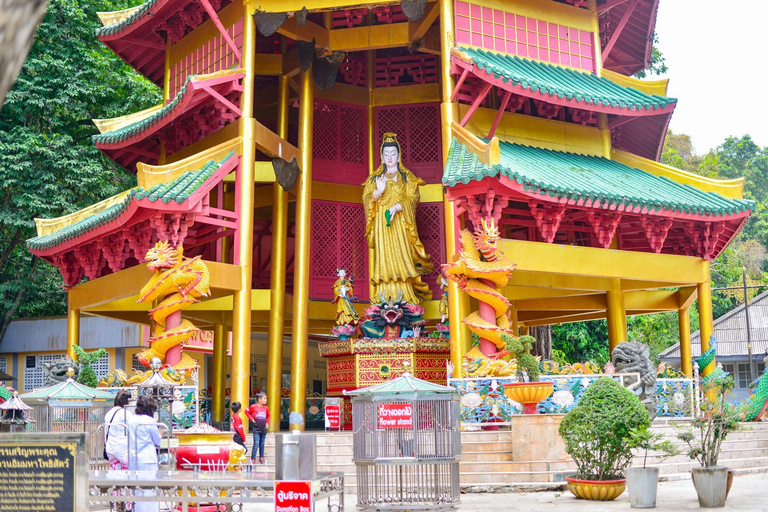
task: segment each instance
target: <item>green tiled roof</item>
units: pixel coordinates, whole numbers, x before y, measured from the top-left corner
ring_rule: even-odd
[[[455,394],[459,392],[455,388],[437,384],[417,378],[408,373],[404,373],[403,375],[395,379],[379,384],[365,388],[354,390],[344,394],[348,396],[365,396],[376,397],[396,395],[406,395],[401,398],[407,398],[407,395],[424,394]]]
[[[475,63],[477,67],[496,78],[531,91],[585,103],[631,110],[654,110],[663,109],[677,102],[676,98],[670,98],[658,95],[649,95],[635,89],[619,85],[607,79],[588,72],[583,72],[523,58],[476,49],[461,47],[460,51],[466,53]]]
[[[185,172],[173,181],[167,184],[158,184],[147,190],[141,187],[133,188],[122,202],[108,208],[50,234],[29,239],[26,244],[31,251],[42,251],[79,237],[88,232],[113,221],[122,215],[128,208],[132,201],[146,199],[152,202],[160,201],[165,204],[175,202],[181,205],[196,190],[236,152],[232,151],[219,161],[210,160],[197,170]]]
[[[681,184],[663,176],[659,176],[601,157],[561,152],[510,143],[500,142],[500,162],[488,167],[454,138],[451,145],[443,178],[443,184],[450,187],[501,175],[522,185],[523,190],[531,194],[547,195],[553,198],[582,199],[623,206],[627,209],[639,207],[655,211],[662,209],[675,212],[710,216],[729,215],[745,212],[754,208],[755,201],[728,198],[713,192],[705,192],[688,185]]]
[[[111,144],[118,143],[140,133],[163,118],[167,116],[178,106],[186,92],[192,80],[197,75],[190,75],[187,79],[185,83],[171,101],[161,109],[150,116],[141,120],[114,131],[94,135],[92,139],[95,144]]]
[[[108,36],[118,32],[132,24],[147,13],[159,0],[149,0],[128,17],[119,22],[96,29],[96,36]]]
[[[94,400],[111,401],[115,398],[113,394],[103,390],[91,388],[76,382],[70,378],[65,381],[55,385],[38,389],[20,396],[24,400],[37,399],[47,400],[51,399],[66,400]]]

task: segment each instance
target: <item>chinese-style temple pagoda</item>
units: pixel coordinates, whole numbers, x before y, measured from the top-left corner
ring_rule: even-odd
[[[305,415],[309,339],[329,333],[336,317],[333,288],[340,267],[355,279],[358,314],[374,301],[373,254],[367,242],[362,185],[380,165],[383,134],[396,133],[403,165],[424,182],[415,216],[418,235],[436,270],[422,278],[435,298],[421,301],[428,330],[440,317],[439,265],[452,261],[460,248],[459,229],[493,218],[501,234],[500,248],[517,267],[502,293],[511,302],[511,329],[524,333],[533,326],[607,318],[610,348],[627,339],[626,316],[669,311],[679,312],[683,371],[690,376],[689,307],[698,298],[703,351],[712,331],[709,262],[721,253],[746,220],[755,203],[742,199],[743,180],[720,181],[694,175],[657,162],[676,100],[666,96],[667,81],[641,81],[630,76],[648,67],[658,0],[384,0],[370,5],[346,0],[150,0],[132,9],[102,14],[98,38],[141,74],[164,89],[163,104],[119,118],[96,120],[95,146],[138,178],[138,186],[64,218],[37,220],[38,236],[27,242],[31,252],[58,267],[69,293],[68,346],[78,345],[80,315],[100,315],[147,324],[149,304],[136,304],[140,289],[149,278],[144,255],[159,240],[183,247],[185,257],[202,257],[210,271],[210,293],[183,311],[198,327],[213,332],[213,417],[222,419],[227,373],[231,373],[232,399],[248,403],[252,356],[257,344],[267,345],[267,393],[270,406],[279,408],[283,359],[290,358],[290,410]],[[449,355],[457,371],[471,338],[461,321],[474,307],[453,281],[448,285]],[[231,330],[231,369],[226,368],[226,338]],[[283,354],[283,338],[291,338],[290,354]]]

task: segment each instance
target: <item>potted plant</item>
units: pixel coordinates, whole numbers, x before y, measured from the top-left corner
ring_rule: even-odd
[[[612,500],[619,496],[626,488],[624,471],[632,462],[632,445],[629,439],[631,430],[648,426],[650,421],[647,411],[636,396],[611,377],[603,377],[598,379],[587,388],[577,405],[564,416],[559,428],[559,433],[564,440],[566,452],[573,458],[577,466],[577,471],[574,477],[566,477],[568,490],[579,498],[597,500]]]
[[[505,383],[504,388],[507,397],[523,405],[522,414],[538,414],[537,404],[553,393],[554,385],[551,381],[539,382],[540,371],[539,361],[529,352],[535,342],[535,338],[527,335],[518,337],[507,335],[501,335],[501,339],[506,343],[506,349],[516,360],[517,367],[516,372],[517,382]]]
[[[625,472],[631,508],[655,508],[659,472],[659,468],[654,466],[647,466],[648,451],[658,452],[656,456],[659,462],[678,454],[680,450],[669,440],[665,440],[661,433],[652,431],[647,424],[630,430],[629,441],[632,447],[643,451],[643,461],[642,466],[627,468]]]
[[[692,469],[693,480],[701,507],[723,507],[727,496],[728,484],[728,468],[718,465],[722,444],[727,435],[740,429],[741,408],[727,402],[726,398],[734,386],[734,379],[719,368],[710,375],[702,378],[700,387],[702,395],[698,417],[692,420],[689,427],[682,427],[677,437],[688,445],[688,457],[699,462],[701,467]]]

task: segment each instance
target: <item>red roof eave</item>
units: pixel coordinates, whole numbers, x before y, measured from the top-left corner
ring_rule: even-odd
[[[608,204],[604,206],[597,201],[581,198],[577,199],[559,198],[525,190],[523,185],[503,175],[492,177],[486,177],[479,181],[473,181],[467,184],[459,183],[451,187],[446,188],[446,197],[451,200],[468,195],[475,195],[483,193],[490,189],[494,190],[496,195],[513,196],[523,200],[534,199],[540,202],[547,202],[555,204],[564,204],[576,208],[607,210],[641,215],[645,214],[670,218],[683,221],[739,221],[743,224],[752,211],[748,210],[734,214],[714,215],[703,215],[691,213],[679,212],[664,208],[657,210],[648,207],[634,206],[622,204]]]

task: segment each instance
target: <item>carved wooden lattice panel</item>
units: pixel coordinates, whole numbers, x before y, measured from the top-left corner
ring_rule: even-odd
[[[212,73],[231,68],[237,65],[238,61],[234,53],[222,35],[217,31],[215,36],[171,66],[170,77],[170,97],[171,101],[190,75],[198,75]],[[243,22],[240,20],[227,28],[227,32],[234,42],[237,48],[242,51]]]
[[[367,111],[366,107],[322,100],[317,100],[315,106],[313,128],[313,176],[315,180],[356,185],[361,185],[368,175],[367,134]]]
[[[435,270],[432,274],[423,276],[423,281],[427,283],[432,291],[434,299],[439,299],[441,292],[438,282],[438,277],[440,273],[440,265],[446,262],[444,238],[443,208],[442,203],[423,203],[418,206],[416,213],[416,220],[419,236],[424,246],[427,253],[431,255]]]
[[[337,278],[336,268],[346,268],[348,276],[354,278],[356,295],[361,301],[369,298],[368,248],[364,238],[365,218],[363,204],[358,204],[315,200],[312,204],[310,279],[310,297],[314,299],[333,299],[332,287]]]
[[[417,104],[380,107],[375,109],[376,123],[376,148],[380,147],[383,134],[389,132],[396,132],[403,153],[402,158],[405,166],[428,183],[440,183],[442,176],[442,163],[440,121],[440,115],[438,103]],[[376,154],[376,166],[380,165],[380,154]]]

